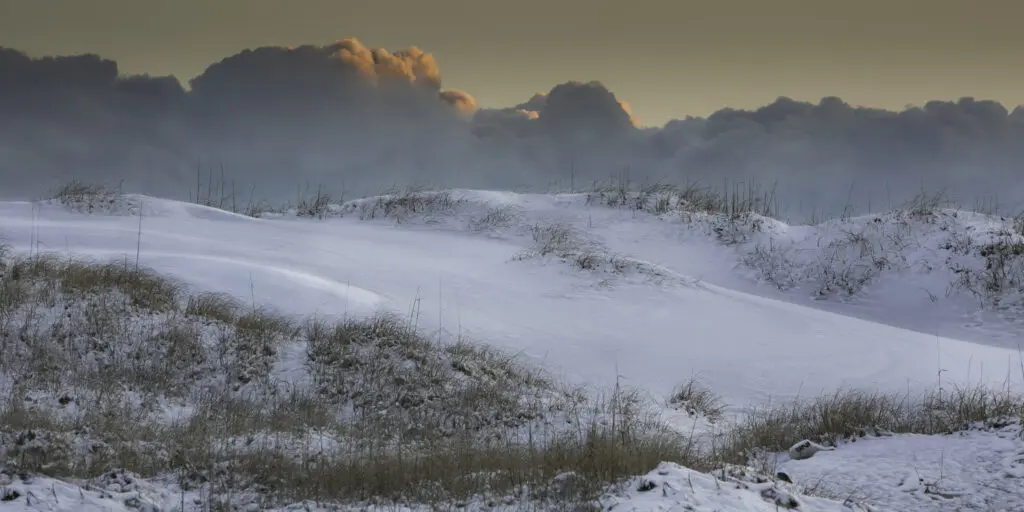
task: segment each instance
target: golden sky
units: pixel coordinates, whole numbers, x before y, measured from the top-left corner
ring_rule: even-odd
[[[445,87],[468,90],[484,106],[508,106],[566,80],[600,80],[629,104],[642,124],[655,125],[683,115],[705,115],[721,107],[748,108],[768,103],[781,95],[812,101],[831,94],[853,103],[897,109],[932,99],[955,99],[962,96],[999,100],[1011,108],[1024,102],[1024,0],[365,0],[0,0],[0,44],[37,55],[93,52],[117,60],[124,73],[174,74],[185,82],[213,62],[245,48],[267,45],[324,44],[353,35],[365,44],[395,50],[413,43],[438,57]]]

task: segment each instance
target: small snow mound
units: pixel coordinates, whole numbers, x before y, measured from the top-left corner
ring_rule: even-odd
[[[841,502],[803,495],[791,485],[762,478],[748,478],[746,472],[720,471],[713,475],[695,471],[674,463],[663,462],[653,471],[627,483],[626,491],[620,496],[605,500],[605,510],[632,511],[749,512],[753,511],[776,512],[780,510],[796,510],[826,512],[880,512],[880,510],[851,502]]]
[[[793,445],[788,451],[789,457],[793,460],[804,460],[810,458],[820,451],[833,451],[835,447],[826,447],[805,439]]]
[[[1020,436],[1019,426],[966,431],[948,435],[898,434],[886,437],[870,438],[847,444],[826,457],[815,457],[803,461],[781,460],[779,469],[792,476],[793,480],[811,485],[820,493],[832,496],[854,496],[865,503],[880,504],[905,512],[929,512],[937,510],[987,511],[994,510],[1024,510],[1024,490],[1019,479],[1024,476],[1024,441]]]
[[[168,487],[159,486],[141,479],[131,473],[119,470],[110,471],[84,485],[29,474],[5,468],[0,474],[0,508],[7,510],[70,512],[98,512],[137,511],[154,512],[166,509],[178,496]]]

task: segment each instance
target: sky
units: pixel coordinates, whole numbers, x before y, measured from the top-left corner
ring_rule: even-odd
[[[437,57],[446,87],[467,90],[485,107],[510,106],[566,80],[600,80],[631,106],[641,125],[656,125],[688,115],[703,116],[723,107],[752,108],[772,102],[779,95],[812,102],[824,96],[838,96],[853,104],[895,109],[933,99],[951,100],[963,96],[998,100],[1011,108],[1024,102],[1023,29],[1024,3],[1017,0],[773,0],[631,0],[627,2],[606,0],[375,0],[369,3],[334,0],[89,0],[0,0],[0,44],[36,55],[95,53],[117,60],[123,73],[173,74],[185,82],[212,63],[246,48],[270,45],[326,44],[350,36],[393,51],[414,44]]]

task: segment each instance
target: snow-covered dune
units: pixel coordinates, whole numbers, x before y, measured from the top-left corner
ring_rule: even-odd
[[[586,194],[552,195],[456,190],[368,198],[252,218],[208,207],[137,195],[113,195],[71,208],[56,202],[0,202],[0,241],[20,253],[45,252],[143,265],[182,280],[198,291],[227,292],[246,302],[302,317],[366,317],[382,310],[404,315],[420,329],[471,338],[535,360],[566,380],[606,388],[617,382],[643,390],[659,401],[692,376],[721,396],[733,412],[772,402],[827,393],[843,387],[901,393],[957,384],[981,384],[1014,390],[1024,388],[1013,313],[1013,286],[983,298],[964,286],[946,295],[950,285],[984,277],[994,243],[1008,250],[1007,284],[1012,284],[1018,238],[1011,220],[947,210],[908,216],[906,211],[799,227],[754,215],[730,219],[669,208],[616,207]],[[1024,501],[1018,485],[1024,443],[1018,422],[1012,421],[948,436],[890,435],[843,443],[806,461],[772,454],[773,466],[753,470],[731,467],[707,475],[668,462],[626,482],[600,500],[613,510],[765,511],[794,506],[807,511],[948,510],[1012,510]],[[55,510],[202,509],[204,498],[166,478],[145,479],[117,469],[81,483],[4,470],[0,472],[0,510]],[[275,358],[272,376],[295,385],[309,381],[304,341],[292,341]],[[694,425],[692,416],[665,414],[679,428]],[[298,503],[281,510],[328,510],[319,504]],[[794,484],[765,480],[779,470]],[[465,510],[503,510],[472,502]]]
[[[1024,220],[955,209],[922,198],[890,212],[827,221],[812,225],[792,225],[756,215],[741,215],[731,219],[721,215],[695,213],[684,208],[656,209],[648,204],[638,209],[635,204],[609,206],[600,200],[591,201],[601,206],[574,210],[575,224],[588,226],[589,233],[603,241],[607,247],[725,287],[930,334],[1015,349],[1024,337]]]
[[[697,281],[679,280],[654,284],[581,271],[547,258],[516,258],[529,244],[529,238],[514,230],[507,236],[479,236],[468,230],[443,230],[385,219],[369,222],[351,214],[320,221],[297,219],[255,220],[164,200],[134,197],[143,207],[142,223],[137,215],[83,215],[52,204],[0,203],[0,232],[8,244],[21,251],[35,249],[108,259],[125,259],[173,274],[201,290],[223,291],[294,314],[363,315],[382,308],[403,313],[416,309],[419,327],[459,333],[534,358],[573,380],[608,386],[618,377],[661,398],[674,387],[694,374],[736,407],[848,387],[903,391],[910,387],[933,388],[941,369],[943,382],[1005,384],[1007,370],[1019,367],[1017,351],[911,331]],[[519,225],[589,219],[595,241],[621,252],[660,260],[668,270],[689,251],[687,244],[661,235],[666,227],[653,218],[635,219],[628,231],[621,213],[587,206],[581,196],[530,196],[462,191],[460,198],[490,206],[476,208],[482,214],[496,208],[516,207]],[[710,248],[694,244],[694,255],[706,254]]]

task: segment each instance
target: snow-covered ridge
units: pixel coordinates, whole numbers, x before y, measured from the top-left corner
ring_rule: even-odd
[[[721,198],[708,191],[651,187],[637,191],[615,188],[586,193],[544,195],[471,190],[411,191],[348,201],[332,209],[333,214],[355,216],[360,219],[475,233],[494,237],[532,241],[531,247],[517,258],[555,257],[577,270],[596,272],[608,282],[621,280],[692,285],[706,276],[674,269],[676,260],[692,250],[681,246],[674,257],[664,258],[664,245],[653,252],[630,243],[634,233],[653,232],[643,224],[654,218],[674,227],[658,231],[687,245],[720,246],[719,268],[710,270],[726,278],[708,278],[709,282],[915,330],[964,337],[977,342],[1013,346],[1024,331],[1024,233],[1024,220],[944,207],[938,199],[922,196],[891,212],[831,220],[812,225],[792,225],[765,215],[770,209],[754,198]],[[551,251],[549,239],[554,232],[566,233],[573,242]],[[779,293],[749,285],[762,282]],[[849,309],[828,302],[850,303]]]
[[[601,208],[630,212],[632,216],[651,216],[680,224],[686,231],[705,234],[719,244],[735,248],[737,260],[753,272],[749,275],[785,291],[797,291],[822,298],[850,299],[883,280],[902,280],[933,301],[966,294],[996,308],[1013,308],[1024,299],[1024,219],[991,215],[943,207],[938,202],[928,203],[927,197],[890,212],[827,221],[813,225],[790,225],[750,210],[719,211],[715,208],[757,207],[757,203],[734,205],[710,204],[712,198],[668,187],[645,191],[609,190],[588,193],[545,195],[470,190],[414,191],[351,200],[328,208],[331,215],[349,215],[364,220],[386,220],[402,224],[423,225],[484,233],[494,236],[530,235],[560,225],[572,230],[574,238],[585,239],[587,245],[572,255],[592,256],[608,249],[599,242],[603,234],[601,224],[610,218]],[[618,260],[643,264],[644,260],[628,253],[615,253]],[[920,275],[929,275],[925,284]]]
[[[115,260],[122,271],[138,264],[175,276],[197,291],[228,293],[245,313],[258,304],[274,307],[273,319],[366,320],[383,311],[421,329],[431,342],[470,337],[551,371],[549,378],[599,388],[620,382],[639,390],[645,404],[663,402],[677,385],[694,376],[721,397],[729,420],[749,408],[848,387],[896,393],[978,384],[1015,392],[1023,386],[1018,351],[885,326],[870,305],[876,286],[910,287],[899,280],[934,278],[940,270],[895,269],[877,274],[846,303],[833,303],[831,313],[801,305],[798,295],[810,295],[815,274],[795,272],[794,286],[761,285],[760,268],[743,260],[766,243],[794,246],[779,253],[791,261],[824,232],[844,241],[843,229],[862,229],[864,238],[892,238],[889,228],[906,220],[913,238],[975,227],[971,238],[983,248],[978,232],[998,233],[999,221],[940,209],[923,222],[893,213],[892,220],[859,218],[812,226],[792,226],[755,214],[715,213],[669,202],[653,208],[608,205],[587,194],[550,195],[471,191],[450,191],[371,198],[330,206],[331,216],[269,215],[259,219],[150,197],[118,196],[110,208],[68,209],[58,204],[0,203],[0,233],[18,254],[50,251],[57,262],[76,256]],[[1017,479],[1021,444],[1018,427],[990,427],[960,436],[869,436],[803,460],[778,459],[745,475],[700,473],[666,463],[650,474],[608,489],[602,504],[621,510],[774,510],[796,499],[802,510],[848,510],[895,502],[897,510],[976,509],[985,503],[1014,508],[1022,497],[1001,479]],[[262,328],[283,337],[254,360],[239,360],[222,340],[231,326],[208,321],[193,324],[203,347],[214,348],[203,364],[185,365],[202,389],[217,384],[215,377],[245,377],[247,384],[234,389],[247,399],[270,398],[280,414],[320,418],[318,409],[286,408],[305,404],[300,388],[361,389],[343,371],[333,382],[314,375],[317,361],[360,366],[370,375],[397,377],[360,394],[371,417],[373,403],[443,404],[459,392],[415,394],[402,387],[418,379],[490,375],[506,358],[491,361],[454,349],[435,360],[436,353],[383,354],[375,343],[315,343],[311,324],[273,321]],[[117,510],[131,499],[132,482],[154,489],[135,496],[170,509],[207,505],[202,485],[184,490],[179,476],[114,475],[126,495],[107,485],[106,495],[73,480],[23,479],[16,471],[7,475],[8,487],[25,491],[10,500],[12,506],[82,507],[84,498]],[[281,449],[307,464],[346,451],[346,436],[311,429],[300,433],[249,432],[224,436],[210,446],[239,458]],[[221,411],[239,407],[202,396],[159,400],[129,389],[106,412],[149,404],[145,419],[218,418]],[[170,336],[166,321],[194,317],[152,314],[140,326],[104,323],[81,297],[35,311],[48,322],[70,311],[65,331],[86,332],[81,326]],[[75,421],[96,421],[87,404],[112,395],[79,386],[48,386],[23,395],[25,409],[56,412]],[[40,431],[13,431],[4,446],[39,445],[47,438],[60,448],[111,453],[85,431],[63,437]],[[697,442],[720,438],[730,421],[710,424],[681,406],[678,411],[649,411],[677,433],[697,432]],[[108,345],[64,335],[61,349],[85,354],[74,360],[83,377],[106,360],[89,351]],[[131,356],[160,346],[128,336],[113,361],[148,360]],[[908,458],[937,450],[946,457],[920,459],[918,484],[887,468],[915,466]],[[469,510],[515,508],[507,495],[467,501]],[[529,419],[551,394],[535,386],[520,410]],[[510,439],[536,437],[535,422],[528,429],[504,429]],[[498,379],[497,386],[460,388],[492,392],[516,388]],[[545,493],[556,492],[571,475],[543,483]],[[236,504],[272,509],[255,494]],[[169,382],[182,377],[162,365],[153,368]],[[139,452],[170,458],[152,443]],[[254,385],[276,379],[287,385],[259,389]],[[929,302],[937,314],[946,314],[943,301]],[[17,352],[31,362],[36,345]],[[945,460],[964,470],[943,471]],[[898,244],[912,261],[911,244]],[[686,286],[650,286],[653,280]],[[857,310],[861,320],[838,313]],[[832,478],[835,469],[854,468]]]
[[[814,226],[792,226],[756,213],[714,211],[724,206],[708,196],[662,188],[634,194],[620,190],[554,195],[468,190],[412,191],[327,204],[333,215],[325,221],[295,223],[296,218],[244,223],[253,226],[240,231],[275,233],[272,245],[283,248],[295,243],[313,244],[312,251],[336,260],[327,237],[339,235],[366,223],[366,234],[387,233],[395,239],[380,250],[394,250],[401,239],[442,240],[464,247],[479,246],[502,268],[493,272],[547,272],[555,268],[543,265],[514,270],[508,263],[559,260],[570,268],[562,272],[578,290],[625,283],[674,283],[721,295],[740,291],[923,332],[930,336],[962,337],[978,342],[1016,347],[1015,337],[1023,332],[1014,329],[1009,315],[1014,303],[1011,285],[984,305],[974,294],[992,252],[986,239],[1008,240],[1007,269],[1016,268],[1014,221],[952,210],[912,208],[885,215],[833,221]],[[222,246],[187,256],[220,265],[233,261],[252,270],[281,270],[275,282],[306,265],[288,264],[288,274],[281,265],[256,264],[253,257],[219,256],[232,250],[223,243],[236,234],[225,235],[177,236],[178,229],[168,229],[156,236]],[[149,218],[147,223],[176,225],[211,209],[153,198],[138,198],[165,213]],[[344,308],[352,306],[349,290],[373,288],[356,286],[351,278],[324,279],[324,268],[304,273],[306,281],[334,282],[335,286],[319,286],[324,294],[345,293]],[[184,251],[162,252],[150,247],[147,252],[163,260],[184,257]],[[17,220],[30,214],[19,208],[10,221],[30,230],[29,223]],[[220,222],[194,224],[212,234]],[[441,324],[459,324],[458,314],[450,314]],[[50,249],[64,248],[66,239],[49,244]],[[808,299],[843,298],[844,304]],[[121,227],[123,235],[140,228],[136,225]],[[378,231],[377,226],[400,227],[400,231]],[[890,268],[868,271],[881,265],[881,253]],[[974,279],[972,286],[958,286],[967,276]],[[137,240],[123,252],[133,257]],[[380,239],[360,249],[373,251]],[[250,292],[248,286],[236,290],[242,297]],[[112,251],[90,249],[91,254],[102,255]],[[468,236],[484,233],[475,243]],[[264,251],[257,260],[273,256]],[[412,266],[429,269],[430,263]],[[347,246],[342,254],[353,254]]]

